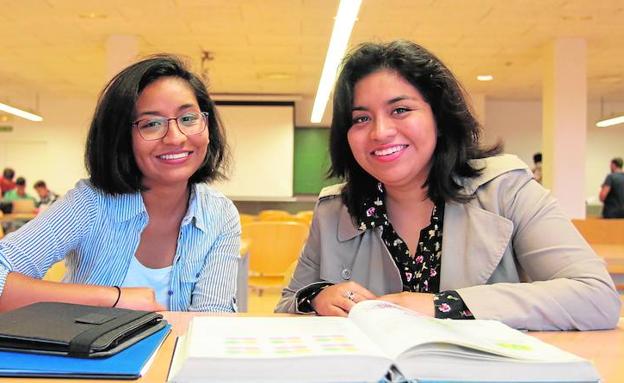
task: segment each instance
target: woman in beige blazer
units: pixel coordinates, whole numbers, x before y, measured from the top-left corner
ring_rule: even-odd
[[[536,182],[527,166],[514,156],[500,154],[500,146],[485,149],[479,146],[479,126],[464,98],[462,87],[439,59],[419,45],[406,41],[396,41],[385,44],[364,43],[347,57],[336,85],[330,143],[332,174],[345,180],[344,184],[324,189],[317,204],[310,234],[291,281],[276,308],[276,312],[315,313],[322,315],[346,315],[355,303],[368,299],[386,300],[440,318],[467,319],[496,319],[516,328],[536,330],[600,329],[613,328],[618,320],[620,301],[604,265],[574,228],[549,192]]]

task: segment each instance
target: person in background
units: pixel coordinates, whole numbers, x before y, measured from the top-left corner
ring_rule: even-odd
[[[542,154],[543,153],[539,152],[533,155],[533,161],[534,165],[532,169],[533,176],[536,181],[541,184],[542,184]]]
[[[14,181],[13,183],[13,178],[15,175],[15,171],[11,168],[6,167],[3,171],[2,179],[1,177],[0,180],[0,197],[4,195],[7,191],[12,190],[16,187],[16,185]]]
[[[40,180],[35,183],[33,187],[36,191],[39,197],[39,201],[35,205],[42,211],[46,209],[60,197],[56,194],[48,189],[46,183],[42,180]]]
[[[610,169],[611,173],[607,175],[603,183],[599,194],[599,198],[604,204],[602,214],[603,218],[624,218],[624,173],[622,169],[623,165],[623,159],[619,157],[611,160],[610,165]]]
[[[108,83],[99,98],[87,137],[85,159],[89,177],[20,229],[0,241],[0,312],[41,301],[53,301],[144,310],[199,311],[232,312],[236,310],[235,296],[240,239],[240,228],[237,208],[225,196],[209,187],[207,182],[224,177],[228,158],[225,137],[215,106],[199,76],[189,71],[181,60],[172,55],[158,55],[140,61],[123,70]],[[62,283],[40,280],[51,266],[64,259],[67,270]]]
[[[14,189],[10,190],[4,195],[3,200],[7,202],[11,202],[17,200],[29,199],[35,202],[36,200],[35,198],[26,192],[26,181],[24,177],[17,177],[15,184],[16,185]]]
[[[584,330],[613,328],[619,321],[620,300],[603,262],[592,250],[576,230],[550,193],[534,180],[528,167],[515,156],[500,154],[501,147],[482,148],[479,141],[480,127],[466,100],[461,86],[447,67],[433,54],[413,42],[396,41],[385,44],[364,43],[347,56],[335,87],[330,138],[331,174],[347,182],[323,190],[317,203],[308,239],[289,285],[284,289],[275,311],[282,312],[345,316],[356,302],[378,298],[437,318],[499,320],[515,328],[535,330]]]

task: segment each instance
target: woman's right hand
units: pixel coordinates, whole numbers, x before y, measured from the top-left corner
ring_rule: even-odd
[[[372,299],[376,299],[376,296],[371,292],[357,283],[350,281],[326,287],[312,300],[311,305],[318,315],[329,316],[341,316],[346,317],[348,313],[355,304],[361,301]]]
[[[157,302],[154,290],[152,288],[140,287],[123,287],[118,301],[115,307],[148,311],[166,311],[166,308]],[[114,294],[114,298],[112,302],[117,298]],[[115,295],[118,291],[115,289]]]

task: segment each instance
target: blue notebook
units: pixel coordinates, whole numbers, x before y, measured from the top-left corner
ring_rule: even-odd
[[[88,359],[54,355],[0,351],[0,376],[7,377],[41,377],[64,378],[95,378],[118,379],[137,379],[142,375],[142,371],[146,364],[159,348],[171,330],[171,325],[167,325],[162,329],[146,338],[112,356],[105,358],[96,358]]]

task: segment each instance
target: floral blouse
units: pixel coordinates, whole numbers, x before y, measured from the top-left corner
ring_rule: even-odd
[[[435,317],[440,318],[465,319],[475,319],[457,292],[452,290],[439,292],[440,278],[444,208],[444,203],[437,203],[433,209],[430,224],[421,230],[417,248],[413,257],[410,254],[406,244],[394,229],[387,216],[387,211],[385,205],[385,192],[383,184],[379,183],[377,195],[364,203],[365,211],[364,216],[358,217],[359,230],[370,230],[376,227],[382,227],[381,237],[397,266],[401,275],[403,286],[403,291],[431,293],[435,293],[434,297]],[[326,287],[332,284],[327,282],[313,285],[297,293],[298,309],[302,312],[314,312],[310,302]]]
[[[379,183],[377,196],[371,200],[365,202],[365,215],[359,218],[360,230],[366,230],[381,226],[382,230],[381,236],[400,272],[403,284],[403,291],[430,293],[435,293],[434,298],[435,316],[439,318],[466,319],[474,319],[474,318],[457,292],[451,290],[442,292],[439,291],[442,247],[442,241],[444,210],[444,203],[437,203],[433,209],[429,225],[421,230],[417,247],[414,256],[412,257],[406,244],[394,229],[387,216],[387,211],[385,205],[385,191],[383,185]]]

